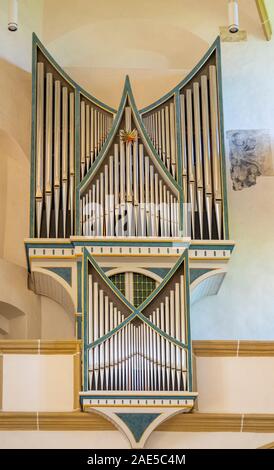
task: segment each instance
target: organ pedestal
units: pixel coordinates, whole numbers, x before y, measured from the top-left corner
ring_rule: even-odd
[[[164,420],[179,412],[188,412],[193,409],[197,395],[193,388],[190,313],[191,303],[205,296],[217,293],[225,274],[234,243],[228,240],[227,207],[223,139],[219,40],[215,43],[193,72],[161,99],[138,112],[127,76],[120,104],[117,111],[88,94],[63,71],[34,35],[33,46],[33,97],[30,238],[25,241],[31,287],[37,294],[49,296],[61,304],[67,312],[75,315],[76,335],[82,342],[82,390],[78,399],[82,411],[103,413],[127,435],[133,447],[142,447],[150,433]]]

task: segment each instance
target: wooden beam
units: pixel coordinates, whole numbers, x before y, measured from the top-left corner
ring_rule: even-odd
[[[233,340],[194,340],[192,343],[193,353],[196,357],[198,356],[209,357],[234,357],[238,356],[245,357],[274,357],[274,341],[257,341],[239,340],[241,341]]]
[[[193,353],[196,357],[200,356],[209,357],[231,357],[235,356],[252,357],[274,357],[274,341],[222,340],[195,340],[192,342],[193,348]],[[77,340],[0,340],[0,354],[33,354],[56,355],[77,355],[81,350],[81,341]]]
[[[81,349],[81,341],[77,340],[0,340],[0,354],[34,354],[57,355],[62,355],[66,354],[71,355],[78,353]]]
[[[158,427],[156,431],[169,432],[230,432],[269,433],[273,434],[274,430],[274,414],[251,414],[231,413],[181,413],[169,419]],[[71,412],[0,412],[0,431],[7,431],[16,430],[27,431],[29,430],[38,431],[116,431],[115,426],[105,418],[97,413]]]
[[[272,30],[271,19],[270,21],[268,10],[266,5],[265,0],[255,0],[258,11],[260,17],[261,23],[265,37],[267,41],[270,41],[272,37]]]

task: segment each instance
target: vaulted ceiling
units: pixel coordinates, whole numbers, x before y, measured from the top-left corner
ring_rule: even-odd
[[[47,0],[19,0],[19,29],[17,33],[8,33],[7,25],[8,0],[0,0],[0,53],[1,57],[29,71],[31,67],[31,32],[35,31],[56,60],[79,82],[90,91],[97,93],[113,106],[117,106],[118,96],[114,98],[109,85],[112,80],[121,90],[125,74],[129,73],[133,82],[143,83],[144,87],[152,90],[152,94],[149,99],[156,99],[158,92],[163,93],[165,89],[157,90],[153,96],[153,84],[157,76],[159,83],[164,76],[166,90],[177,83],[199,60],[219,33],[219,27],[227,25],[227,0],[140,0],[136,1],[122,0]],[[239,4],[241,29],[247,30],[249,39],[264,40],[264,34],[257,8],[256,0],[240,0]],[[141,106],[147,102],[144,96],[144,103],[140,102]],[[101,92],[104,81],[106,85]]]

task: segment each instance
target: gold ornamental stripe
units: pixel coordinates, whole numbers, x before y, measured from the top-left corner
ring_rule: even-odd
[[[3,357],[4,356],[0,355],[0,410],[2,409],[3,393]]]
[[[81,341],[75,340],[52,341],[48,340],[0,340],[0,354],[34,354],[57,355],[64,355],[69,354],[73,355],[80,351],[81,347]]]
[[[235,356],[246,357],[274,357],[274,341],[270,341],[218,340],[195,340],[192,342],[194,355],[198,357],[231,357]],[[77,340],[0,340],[0,354],[47,354],[51,355],[68,354],[74,355],[81,350],[81,341]]]
[[[239,414],[203,413],[182,413],[169,419],[158,427],[156,431],[165,432],[237,432],[260,433],[274,433],[274,414],[249,414],[243,415]],[[51,431],[66,430],[91,431],[112,431],[116,429],[112,423],[95,412],[41,412],[37,413],[33,412],[0,412],[0,431],[20,430],[24,431],[31,430]]]
[[[255,0],[257,8],[261,22],[261,24],[265,37],[267,41],[270,41],[272,37],[272,26],[268,11],[267,2],[264,0]]]
[[[233,357],[237,356],[242,357],[274,357],[274,341],[252,341],[242,340],[238,341],[222,340],[220,341],[216,340],[204,340],[206,341],[195,340],[192,344],[193,348],[193,352],[195,356],[206,357]]]

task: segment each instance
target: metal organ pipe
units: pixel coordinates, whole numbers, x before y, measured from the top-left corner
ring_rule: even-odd
[[[216,217],[217,228],[218,234],[218,238],[221,239],[222,233],[222,199],[221,176],[220,151],[219,140],[219,127],[218,104],[217,85],[216,70],[216,66],[209,66],[209,78],[210,100],[211,131],[212,156],[213,176],[213,181],[214,201]]]
[[[63,218],[63,234],[64,238],[66,237],[67,227],[67,208],[68,186],[68,90],[65,86],[62,89],[62,196]]]
[[[86,114],[85,117],[85,126],[86,124],[85,134],[86,140],[85,145],[86,153],[85,151],[86,163],[86,169],[88,172],[90,165],[91,154],[90,143],[90,129],[91,131],[90,124],[90,108],[88,104],[86,104],[85,109]]]
[[[181,135],[182,157],[182,177],[183,191],[184,203],[186,203],[188,199],[187,182],[187,174],[188,170],[187,163],[187,152],[186,143],[187,139],[186,130],[186,120],[185,101],[185,97],[182,93],[180,96],[180,102],[181,124]]]
[[[105,209],[101,211],[100,224],[96,226],[94,235],[102,235],[109,234],[121,236],[177,236],[178,209],[177,205],[178,197],[174,192],[173,188],[165,182],[147,153],[146,147],[136,139],[133,143],[125,143],[121,137],[119,143],[115,142],[113,147],[114,155],[110,155],[103,165],[99,169],[93,180],[97,187],[96,199]],[[125,125],[130,133],[132,129],[132,110],[127,106],[125,115],[126,119]],[[106,196],[114,197],[114,205]],[[115,209],[115,218],[112,208],[113,204]],[[81,231],[84,235],[84,225]],[[162,131],[162,125],[158,128]],[[161,112],[158,117],[160,120]]]
[[[203,216],[204,202],[203,167],[202,155],[201,140],[201,119],[200,96],[200,88],[199,83],[195,82],[193,85],[194,114],[194,124],[195,146],[195,159],[196,179],[197,203],[199,224],[200,236],[201,240],[203,237]]]
[[[170,102],[170,129],[171,149],[171,172],[174,178],[176,178],[176,146],[175,127],[175,111],[174,102]]]
[[[187,354],[183,347],[173,343],[174,339],[185,344],[186,336],[185,309],[184,291],[185,287],[183,274],[179,275],[177,282],[168,288],[163,297],[159,297],[158,306],[146,307],[145,314],[152,325],[142,322],[131,322],[121,327],[128,314],[116,304],[115,294],[108,295],[105,291],[103,285],[96,280],[96,276],[89,274],[89,322],[88,337],[91,344],[111,332],[110,337],[89,350],[89,379],[90,387],[95,390],[145,390],[150,391],[165,390],[170,391],[183,390],[187,382]],[[158,331],[164,331],[170,338],[163,337]]]
[[[74,193],[75,171],[75,113],[75,106],[74,93],[70,91],[69,98],[69,168],[70,176],[69,197],[70,219],[71,225],[70,230],[72,235],[74,232]]]
[[[195,207],[196,203],[195,192],[195,182],[194,163],[194,159],[193,136],[193,117],[192,92],[189,88],[186,92],[186,98],[187,120],[187,137],[188,159],[188,170],[189,192],[189,201],[191,205],[192,234],[193,238],[195,238]]]
[[[61,154],[61,83],[58,79],[55,82],[54,111],[54,193],[55,227],[55,235],[57,239],[59,232],[59,219],[60,197],[60,184]]]
[[[85,139],[86,123],[85,125],[86,116],[85,101],[81,101],[81,176],[82,180],[85,174],[85,169],[86,161],[85,163],[86,157],[85,153],[86,137]]]
[[[182,199],[184,203],[190,204],[190,221],[188,221],[188,209],[183,206],[183,228],[185,236],[191,235],[193,239],[210,239],[214,238],[221,239],[223,235],[223,209],[221,152],[217,72],[217,67],[209,62],[203,67],[202,72],[198,74],[179,90],[180,99],[175,101],[173,97],[143,114],[143,120],[156,151],[166,167],[173,177],[177,178],[177,131],[177,113],[180,113],[181,163]],[[178,233],[178,228],[168,226],[166,230]],[[174,218],[178,215],[177,210],[173,217]],[[170,194],[170,202],[174,196]],[[190,222],[191,234],[188,226]],[[172,211],[172,204],[169,209]]]
[[[204,169],[205,191],[205,202],[207,218],[207,222],[209,238],[212,239],[212,180],[211,173],[212,175],[211,162],[210,133],[209,118],[208,90],[208,81],[207,76],[203,75],[201,78],[201,88],[202,110],[202,118],[203,140],[203,151]]]
[[[36,213],[37,235],[40,239],[42,216],[43,201],[44,185],[44,169],[43,161],[44,133],[44,65],[42,62],[38,62],[37,67],[37,91],[36,120],[36,191],[35,195],[36,199]]]
[[[53,77],[51,73],[46,73],[46,114],[45,151],[45,177],[46,217],[46,225],[47,237],[51,236],[50,235],[51,210],[52,206],[52,154],[53,132]]]

